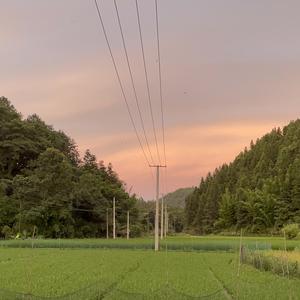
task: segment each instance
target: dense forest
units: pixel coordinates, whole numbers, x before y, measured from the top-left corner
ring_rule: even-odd
[[[106,220],[108,215],[110,233],[112,225],[112,199],[116,197],[117,232],[118,236],[125,236],[127,211],[130,211],[131,236],[153,233],[155,201],[146,202],[127,192],[125,183],[122,182],[110,163],[106,165],[88,150],[80,158],[76,143],[62,131],[58,131],[46,124],[35,114],[24,118],[5,97],[0,97],[0,237],[19,235],[25,237],[33,234],[45,237],[99,237],[106,236]],[[300,119],[281,129],[276,128],[241,152],[232,163],[223,165],[202,179],[198,187],[194,188],[180,189],[165,196],[168,207],[170,232],[180,232],[184,230],[200,234],[216,232],[235,232],[242,228],[251,233],[276,233],[285,225],[291,223],[300,223]],[[182,201],[186,196],[185,209]]]
[[[250,147],[239,154],[232,163],[223,165],[201,180],[200,184],[191,195],[186,198],[186,206],[185,210],[186,224],[189,230],[201,234],[219,231],[235,232],[241,228],[249,232],[256,233],[264,232],[275,233],[286,224],[293,223],[300,223],[300,119],[281,129],[277,128],[256,141],[256,143],[251,142]]]
[[[96,157],[88,149],[85,153],[83,159],[79,156],[75,142],[63,132],[54,130],[51,126],[47,125],[35,114],[24,119],[6,98],[0,97],[0,237],[20,235],[25,237],[34,233],[46,237],[100,237],[106,235],[106,218],[108,213],[111,228],[112,198],[116,197],[117,233],[121,236],[125,231],[127,211],[130,211],[132,225],[131,230],[131,235],[139,235],[142,230],[138,217],[137,200],[135,196],[127,193],[124,183],[120,179],[109,163],[106,167],[102,161],[97,161]]]

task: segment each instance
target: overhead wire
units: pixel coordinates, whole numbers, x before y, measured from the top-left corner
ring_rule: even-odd
[[[114,0],[114,4],[118,22],[119,27],[122,40],[123,47],[126,59],[128,69],[131,81],[132,88],[134,93],[134,96],[139,116],[143,132],[144,137],[149,154],[150,155],[151,163],[154,164],[153,157],[149,144],[145,128],[145,126],[140,107],[139,100],[137,94],[136,87],[134,81],[132,70],[130,63],[124,35],[122,25],[120,18],[117,2],[118,1]]]
[[[158,144],[156,131],[154,118],[153,113],[151,96],[150,91],[149,81],[147,68],[146,63],[144,47],[142,32],[141,25],[139,8],[138,4],[138,0],[135,0],[136,8],[137,20],[138,24],[140,41],[141,49],[142,54],[144,71],[146,83],[147,90],[148,102],[150,110],[152,125],[155,142],[157,155],[159,165],[161,163]]]
[[[150,163],[145,152],[145,150],[142,143],[140,138],[133,118],[127,98],[124,89],[120,76],[116,63],[107,34],[100,9],[97,0],[94,0],[99,20],[100,21],[103,32],[106,42],[111,58],[114,68],[116,75],[121,91],[123,98],[125,102],[128,113],[133,127],[137,138],[141,149],[148,166],[150,166]]]
[[[166,155],[165,136],[165,127],[164,114],[163,101],[162,82],[161,61],[160,46],[160,42],[159,23],[158,4],[158,2],[159,1],[155,0],[155,5],[156,25],[156,29],[157,49],[158,63],[159,83],[160,102],[161,114],[162,136],[163,144],[164,161],[165,166],[167,164],[166,159]]]
[[[162,135],[163,144],[164,164],[166,167],[167,163],[166,153],[165,136],[165,127],[164,114],[163,101],[162,80],[161,61],[160,40],[159,21],[158,4],[158,0],[154,0],[155,2],[155,10],[156,30],[157,54],[158,62],[158,66],[159,86],[160,106],[161,110],[161,115]],[[167,194],[168,189],[167,184],[167,168],[164,168],[163,185],[163,194]]]

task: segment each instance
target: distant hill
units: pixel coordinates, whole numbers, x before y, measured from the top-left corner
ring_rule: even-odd
[[[182,188],[178,189],[175,191],[170,193],[165,196],[165,200],[167,204],[169,207],[180,208],[184,208],[185,206],[185,201],[186,197],[192,194],[194,190],[194,188],[190,187],[186,188]]]

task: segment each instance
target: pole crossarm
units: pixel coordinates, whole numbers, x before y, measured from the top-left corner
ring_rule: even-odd
[[[149,167],[158,168],[156,167],[161,168],[165,168],[168,166],[164,165],[151,165],[150,163]]]

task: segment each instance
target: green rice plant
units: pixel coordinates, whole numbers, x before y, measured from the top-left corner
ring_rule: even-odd
[[[124,239],[59,239],[40,239],[12,240],[0,241],[0,247],[19,248],[58,248],[62,249],[73,248],[93,248],[116,249],[144,249],[149,250],[154,249],[154,241],[150,238],[142,238],[138,239],[132,239],[128,240]],[[162,241],[161,248],[163,250],[167,249],[177,251],[226,251],[231,252],[238,251],[239,247],[239,240],[233,237],[228,238],[213,236],[211,237],[170,237],[167,239]],[[258,245],[260,249],[270,250],[273,246],[272,240],[265,241],[262,239],[245,239],[244,243],[251,249],[255,249]]]
[[[238,282],[240,288],[239,299],[288,299],[289,293],[296,299],[293,295],[300,295],[299,279],[289,279],[277,276],[270,272],[263,272],[247,264],[242,264],[239,279],[237,275],[237,252],[203,252],[162,251],[157,253],[150,251],[137,250],[87,249],[74,249],[0,248],[0,299],[59,299],[63,300],[92,299],[176,299],[221,299],[236,298],[236,287]],[[30,285],[29,283],[27,273],[30,277]]]

